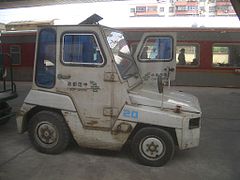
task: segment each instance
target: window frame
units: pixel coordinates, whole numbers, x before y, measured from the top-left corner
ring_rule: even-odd
[[[68,32],[63,32],[61,36],[61,50],[60,55],[61,53],[60,61],[63,65],[68,66],[91,67],[101,67],[105,66],[106,62],[106,57],[103,50],[101,43],[98,37],[95,32],[82,32],[66,31]],[[63,58],[64,58],[64,37],[67,35],[89,35],[93,36],[97,46],[98,46],[100,53],[100,54],[102,58],[102,63],[85,63],[69,62],[65,62]]]
[[[140,62],[146,63],[155,62],[170,62],[174,60],[174,46],[175,46],[173,37],[168,35],[164,36],[149,36],[145,37],[145,38],[142,44],[141,43],[141,48],[139,52],[138,53],[137,58],[138,56],[137,60]],[[171,39],[172,45],[171,58],[169,59],[152,59],[154,60],[146,59],[142,59],[141,56],[146,43],[149,38],[157,38],[160,37],[169,37],[167,38]],[[130,49],[131,51],[131,48]]]
[[[199,43],[195,43],[194,41],[194,43],[188,42],[179,42],[178,44],[177,42],[176,49],[176,66],[178,67],[182,67],[195,68],[200,67],[201,63],[201,56],[200,49],[200,45]],[[177,59],[178,61],[177,51],[177,47],[180,46],[195,46],[196,48],[196,57],[194,57],[198,59],[198,64],[196,65],[187,64],[185,65],[179,65]]]
[[[21,65],[22,61],[21,63],[21,57],[22,55],[21,50],[21,46],[19,45],[10,45],[9,48],[9,53],[11,57],[11,62],[12,65]],[[12,63],[15,61],[12,61],[13,60],[12,55],[13,54],[17,55],[15,54],[17,54],[19,58],[19,63]],[[18,52],[16,53],[17,52],[12,52],[12,48],[18,48]]]

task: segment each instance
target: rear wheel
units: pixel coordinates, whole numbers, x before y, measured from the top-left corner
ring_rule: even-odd
[[[65,150],[69,143],[71,135],[63,117],[59,114],[55,112],[49,111],[45,111],[45,110],[39,112],[30,119],[28,131],[29,131],[29,136],[31,141],[36,149],[41,152],[51,154],[55,154],[60,153]]]
[[[135,158],[142,164],[149,166],[162,166],[168,162],[172,158],[174,154],[175,148],[174,142],[172,136],[166,131],[165,130],[154,127],[147,127],[138,131],[133,138],[131,146],[132,152]]]

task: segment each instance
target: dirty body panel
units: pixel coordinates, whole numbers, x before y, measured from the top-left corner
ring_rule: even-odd
[[[70,137],[69,132],[80,146],[102,149],[120,150],[129,138],[132,142],[132,149],[143,164],[154,166],[161,166],[173,157],[176,143],[182,149],[194,147],[199,144],[201,121],[201,110],[197,99],[193,96],[164,87],[162,92],[158,91],[153,81],[143,83],[142,76],[149,67],[154,67],[155,74],[164,75],[158,73],[158,69],[168,71],[166,76],[169,80],[174,78],[175,72],[170,73],[170,69],[175,65],[173,52],[166,52],[167,50],[174,51],[175,38],[171,36],[158,37],[156,33],[152,35],[148,34],[144,37],[147,43],[143,40],[141,42],[153,51],[155,46],[159,51],[152,60],[153,53],[148,51],[147,56],[137,63],[133,57],[123,34],[119,31],[99,25],[82,25],[78,26],[51,26],[39,29],[36,47],[34,79],[32,89],[26,98],[17,118],[18,131],[22,133],[28,129],[32,142],[39,151],[49,153],[57,153],[66,148]],[[143,48],[138,47],[139,52],[143,54]],[[148,62],[157,64],[147,65]],[[135,55],[135,59],[141,56]]]

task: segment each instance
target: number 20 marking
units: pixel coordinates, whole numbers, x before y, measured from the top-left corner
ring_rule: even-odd
[[[128,118],[135,119],[137,120],[138,118],[138,112],[136,111],[125,110],[127,109],[123,110],[123,116]]]

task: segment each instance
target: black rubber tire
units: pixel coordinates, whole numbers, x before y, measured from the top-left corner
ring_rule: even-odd
[[[172,136],[166,131],[162,129],[154,127],[147,127],[140,129],[134,136],[132,140],[131,147],[132,153],[136,160],[140,163],[144,165],[157,167],[165,165],[169,160],[171,160],[174,154],[175,150],[175,145]],[[160,151],[161,154],[157,154],[156,157],[151,157],[152,154],[148,156],[149,150],[150,152],[157,151],[153,153],[159,153],[159,149],[163,151]],[[152,142],[149,146],[148,142],[151,142],[152,139],[158,143],[153,143],[153,147],[152,148]],[[145,150],[144,151],[144,147],[147,148],[149,149]],[[158,150],[159,144],[161,148],[159,148]]]
[[[32,143],[36,149],[40,152],[50,154],[58,154],[64,151],[67,147],[71,139],[71,136],[68,128],[66,124],[64,119],[59,113],[50,111],[43,110],[34,115],[30,120],[28,126],[29,124],[28,129],[29,137]]]

